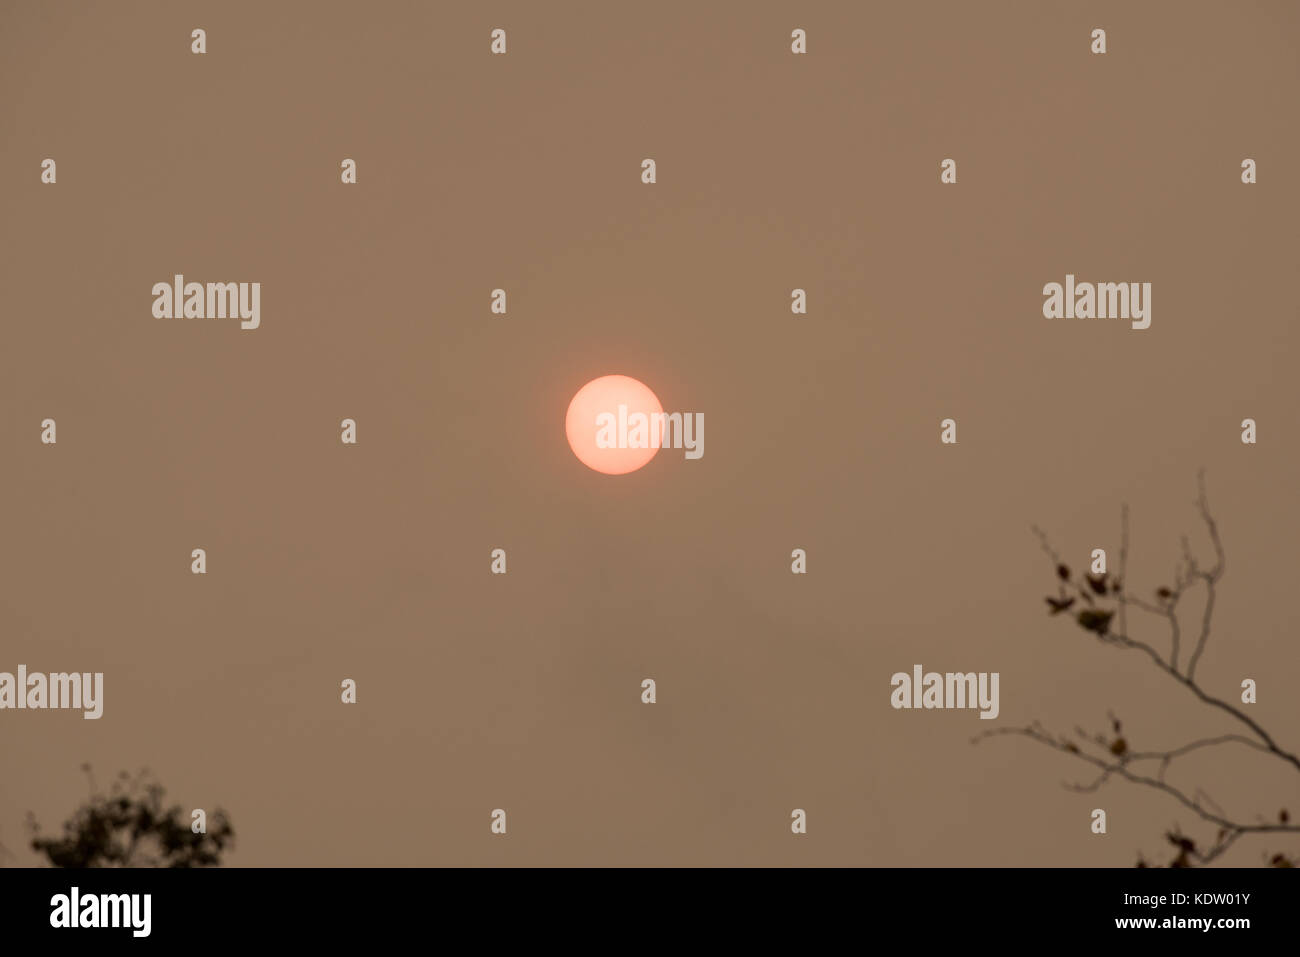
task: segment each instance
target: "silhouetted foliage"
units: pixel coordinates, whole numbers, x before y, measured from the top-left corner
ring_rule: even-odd
[[[1210,513],[1202,473],[1196,505],[1207,528],[1216,555],[1213,566],[1206,568],[1193,556],[1187,538],[1182,539],[1183,555],[1171,585],[1155,588],[1153,603],[1125,590],[1128,548],[1128,507],[1122,510],[1119,573],[1089,574],[1076,579],[1049,544],[1041,530],[1034,528],[1055,569],[1057,595],[1046,597],[1049,616],[1058,616],[1080,602],[1087,606],[1076,613],[1074,621],[1087,634],[1108,647],[1141,651],[1160,672],[1211,708],[1225,713],[1249,731],[1196,740],[1168,750],[1135,751],[1121,733],[1121,723],[1112,713],[1110,734],[1089,734],[1077,726],[1072,734],[1049,733],[1037,720],[1026,727],[993,729],[976,737],[976,742],[995,735],[1023,735],[1092,765],[1098,772],[1093,781],[1065,786],[1079,792],[1096,791],[1114,777],[1161,792],[1216,828],[1213,839],[1199,843],[1176,828],[1165,833],[1164,839],[1176,852],[1168,867],[1191,867],[1206,864],[1220,856],[1242,836],[1300,833],[1300,826],[1291,824],[1288,810],[1282,809],[1273,821],[1258,815],[1251,824],[1228,815],[1199,787],[1191,795],[1166,781],[1166,772],[1176,759],[1197,749],[1227,745],[1244,746],[1278,759],[1300,772],[1300,757],[1280,747],[1271,735],[1235,704],[1208,694],[1196,679],[1196,668],[1210,636],[1217,587],[1225,572],[1225,555],[1216,523]],[[1126,612],[1131,606],[1166,622],[1170,630],[1168,655],[1149,642],[1130,637]],[[1179,663],[1184,635],[1178,608],[1180,600],[1197,585],[1206,591],[1204,608],[1194,629],[1195,643],[1185,664]],[[1270,867],[1295,867],[1299,859],[1280,852],[1263,856]],[[1152,867],[1140,853],[1137,867]]]
[[[207,817],[206,833],[193,833],[190,815],[178,804],[163,808],[164,787],[151,780],[145,770],[133,777],[122,771],[107,794],[97,792],[89,765],[83,765],[91,786],[90,798],[64,823],[61,837],[43,837],[33,814],[27,815],[32,849],[45,855],[53,866],[71,868],[128,867],[200,867],[220,865],[222,853],[233,845],[234,833],[227,814],[219,808]]]

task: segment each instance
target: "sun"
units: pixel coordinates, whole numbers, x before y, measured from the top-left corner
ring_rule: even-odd
[[[614,374],[600,377],[589,382],[576,393],[568,406],[565,425],[567,439],[574,454],[583,464],[598,472],[611,475],[626,474],[642,468],[658,453],[659,447],[629,447],[621,442],[615,447],[602,447],[597,438],[601,430],[598,420],[603,415],[612,416],[615,423],[622,423],[619,433],[625,433],[627,417],[640,413],[648,418],[663,413],[662,405],[652,390],[639,380],[624,375]]]

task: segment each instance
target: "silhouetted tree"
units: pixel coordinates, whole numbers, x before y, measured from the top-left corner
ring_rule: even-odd
[[[1155,588],[1153,602],[1133,594],[1127,586],[1128,506],[1121,511],[1121,543],[1118,574],[1075,574],[1059,557],[1040,528],[1034,529],[1055,569],[1058,594],[1045,597],[1049,616],[1060,616],[1077,607],[1071,619],[1093,639],[1109,647],[1140,652],[1168,680],[1244,728],[1244,732],[1194,740],[1168,750],[1137,751],[1123,734],[1120,719],[1108,713],[1109,731],[1091,734],[1077,726],[1073,733],[1060,734],[1047,731],[1037,720],[1025,727],[998,728],[977,736],[975,742],[997,735],[1022,735],[1093,766],[1097,773],[1091,781],[1065,786],[1078,792],[1095,792],[1114,777],[1158,791],[1193,812],[1209,829],[1210,839],[1195,840],[1173,827],[1163,838],[1175,851],[1169,867],[1190,867],[1210,863],[1244,836],[1300,832],[1284,808],[1273,818],[1258,817],[1250,823],[1225,813],[1199,788],[1191,793],[1166,781],[1166,774],[1174,760],[1199,749],[1234,745],[1253,749],[1300,770],[1300,758],[1279,746],[1274,737],[1237,706],[1210,694],[1197,682],[1196,669],[1210,636],[1217,589],[1225,570],[1225,556],[1217,526],[1209,510],[1202,472],[1196,505],[1207,528],[1215,553],[1214,565],[1205,568],[1193,555],[1186,536],[1172,585]],[[1167,655],[1148,642],[1130,636],[1127,613],[1130,606],[1167,623],[1170,632]],[[1197,586],[1205,590],[1205,603],[1199,620],[1186,636],[1178,608],[1183,598]],[[1285,853],[1264,853],[1270,866],[1295,867],[1298,859]],[[1185,636],[1192,651],[1184,663],[1181,659]],[[1152,866],[1139,854],[1138,867]]]
[[[206,833],[193,833],[190,816],[177,804],[163,809],[164,788],[151,780],[146,770],[133,777],[122,771],[107,794],[97,792],[89,765],[82,766],[90,782],[91,796],[64,825],[60,837],[42,837],[34,815],[27,815],[32,849],[45,855],[53,866],[72,868],[113,867],[199,867],[220,865],[221,854],[233,844],[234,833],[226,813],[218,808],[207,818]]]

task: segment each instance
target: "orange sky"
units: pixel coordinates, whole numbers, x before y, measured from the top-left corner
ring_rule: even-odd
[[[1026,740],[969,741],[988,724],[1103,729],[1113,708],[1135,747],[1158,748],[1233,729],[1142,663],[1045,614],[1053,573],[1030,529],[1037,522],[1076,565],[1096,546],[1116,550],[1121,503],[1132,507],[1131,583],[1150,590],[1170,579],[1184,533],[1207,548],[1192,502],[1203,466],[1229,560],[1201,673],[1210,692],[1233,698],[1243,676],[1259,679],[1254,716],[1294,750],[1300,715],[1292,583],[1298,509],[1295,177],[1298,9],[1291,3],[902,4],[493,4],[41,4],[20,0],[0,9],[5,344],[1,350],[0,669],[104,671],[106,713],[0,712],[0,841],[25,865],[24,813],[54,827],[84,794],[83,760],[102,776],[147,765],[184,807],[227,808],[239,837],[231,864],[1125,865],[1163,852],[1163,830],[1195,823],[1161,796],[1118,784],[1085,796],[1061,788],[1087,770]],[[664,454],[615,479],[584,468],[565,442],[565,409],[581,384],[612,371],[650,383],[666,409],[706,415],[707,455]],[[1186,780],[1244,818],[1300,810],[1300,782],[1279,763],[1229,751],[1187,759]],[[260,327],[152,318],[151,285],[172,277],[262,283]],[[1153,283],[1153,325],[1043,319],[1041,289],[1066,277]],[[1000,673],[1000,715],[890,708],[890,676],[914,667]],[[1255,865],[1275,843],[1243,840],[1224,861]],[[509,29],[508,55],[487,53],[494,26]],[[492,808],[509,810],[508,836],[488,832]],[[1089,810],[1108,809],[1109,834],[1090,834]],[[39,444],[42,418],[58,419],[58,445]],[[793,27],[808,30],[809,54],[788,52]],[[1094,26],[1109,30],[1105,57],[1087,49]],[[942,158],[958,160],[958,184],[939,184]],[[793,288],[808,290],[808,316],[789,313]],[[57,185],[39,183],[42,158],[58,159]],[[208,30],[208,54],[188,52],[193,27]],[[356,447],[339,443],[342,418],[359,423]],[[507,316],[488,311],[496,287],[510,291]],[[342,678],[358,681],[357,705],[339,703]],[[1244,417],[1258,420],[1258,445],[1239,442]],[[1245,156],[1258,160],[1259,183],[1239,183]],[[789,833],[794,807],[808,810],[808,834]],[[958,421],[958,445],[938,442],[945,417]],[[207,575],[189,573],[194,547],[208,550]],[[338,181],[345,156],[358,161],[356,186]],[[642,158],[657,159],[658,183],[640,183]],[[657,679],[658,703],[640,703],[642,678]],[[488,570],[496,547],[508,550],[508,575]],[[790,574],[792,549],[807,551],[808,574]]]

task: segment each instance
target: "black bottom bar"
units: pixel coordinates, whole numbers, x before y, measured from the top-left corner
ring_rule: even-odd
[[[1003,869],[863,870],[636,870],[605,870],[274,869],[112,870],[0,869],[0,911],[7,944],[22,940],[96,946],[113,943],[180,945],[289,940],[300,945],[399,942],[424,932],[454,947],[499,943],[514,936],[537,945],[548,941],[609,945],[639,941],[665,947],[721,935],[731,944],[749,938],[766,944],[911,939],[927,948],[938,942],[1038,942],[1128,938],[1138,946],[1177,946],[1195,937],[1227,946],[1294,933],[1300,885],[1294,870],[1025,870]]]

